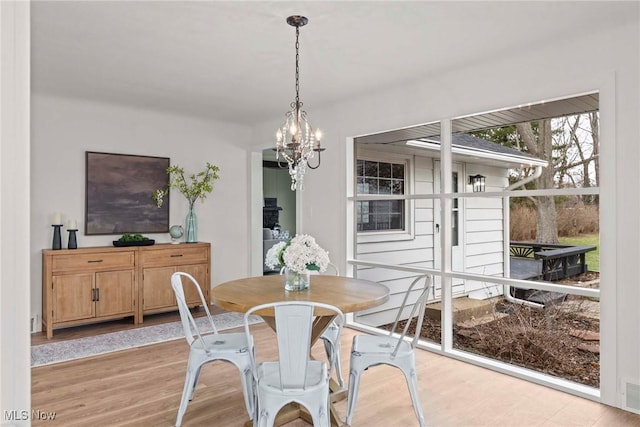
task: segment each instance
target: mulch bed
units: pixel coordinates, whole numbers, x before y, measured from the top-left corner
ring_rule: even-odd
[[[538,309],[502,302],[495,305],[495,311],[508,314],[501,318],[497,316],[492,320],[469,327],[454,324],[454,348],[463,350],[590,386],[599,388],[599,320],[581,315],[580,308],[569,311],[561,309],[561,305]],[[440,343],[440,322],[425,317],[421,333],[421,337],[434,342]],[[410,335],[415,334],[415,325],[410,325]],[[386,325],[381,328],[389,330],[392,325]],[[400,332],[404,326],[403,322],[398,328]]]

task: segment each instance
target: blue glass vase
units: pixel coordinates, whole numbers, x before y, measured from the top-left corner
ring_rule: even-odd
[[[189,211],[186,217],[185,224],[185,231],[186,243],[195,243],[198,241],[197,236],[197,217],[195,213],[194,205],[192,202],[189,206]]]

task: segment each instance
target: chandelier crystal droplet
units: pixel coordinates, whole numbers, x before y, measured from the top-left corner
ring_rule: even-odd
[[[295,62],[295,99],[290,105],[291,110],[286,113],[286,119],[284,123],[276,132],[276,157],[279,167],[288,168],[291,179],[291,191],[302,190],[304,186],[304,177],[308,168],[317,169],[320,165],[320,155],[325,149],[321,147],[320,142],[322,135],[319,129],[314,129],[307,120],[307,113],[302,109],[303,105],[299,98],[299,28],[307,24],[308,20],[305,16],[295,15],[287,18],[287,23],[296,28],[296,36],[295,49],[296,53]],[[309,162],[314,156],[318,153],[317,165],[312,166]],[[280,162],[282,160],[286,161],[286,165]]]

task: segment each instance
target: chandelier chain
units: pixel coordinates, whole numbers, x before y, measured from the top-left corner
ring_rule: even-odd
[[[297,110],[299,107],[299,26],[296,26],[296,39],[295,48],[296,52],[295,63],[295,83],[296,97],[295,101]]]

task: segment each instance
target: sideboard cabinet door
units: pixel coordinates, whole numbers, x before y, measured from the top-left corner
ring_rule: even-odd
[[[134,312],[135,291],[134,287],[135,279],[134,271],[116,271],[114,272],[102,272],[96,273],[96,316],[103,316],[124,315]]]
[[[93,301],[94,289],[94,275],[90,273],[83,274],[53,276],[53,322],[62,322],[86,319],[92,319],[95,315],[95,305]]]

